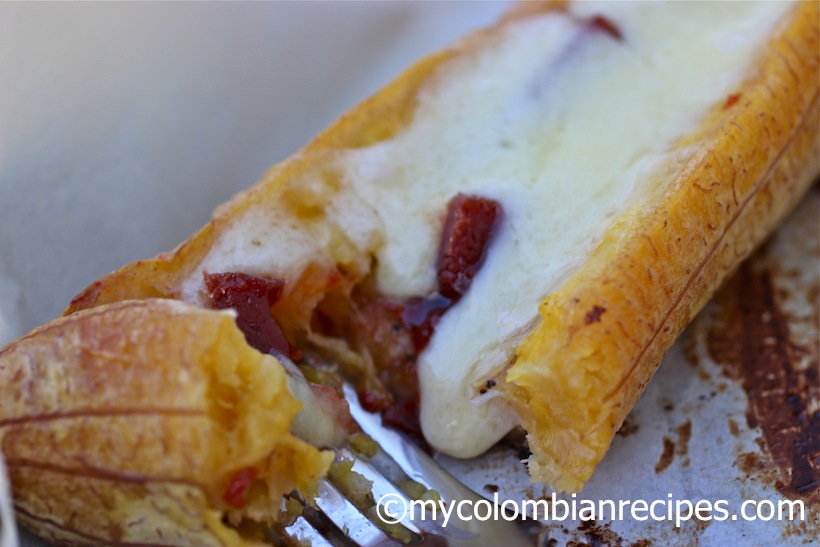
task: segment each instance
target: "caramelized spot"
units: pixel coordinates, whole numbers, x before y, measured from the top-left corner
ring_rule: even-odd
[[[728,96],[723,106],[724,109],[727,109],[737,103],[740,98],[741,94],[740,93],[736,93]]]
[[[600,322],[600,319],[603,313],[606,312],[606,308],[595,305],[585,316],[584,320],[586,325],[589,325],[593,323]]]
[[[245,336],[248,344],[263,353],[277,352],[288,356],[295,361],[301,359],[301,353],[290,345],[281,328],[271,315],[270,308],[282,295],[283,282],[235,272],[204,274],[205,285],[214,308],[219,309],[234,309],[237,314],[236,323]]]

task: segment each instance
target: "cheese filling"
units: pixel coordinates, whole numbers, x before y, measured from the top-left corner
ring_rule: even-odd
[[[445,62],[422,88],[412,122],[391,139],[362,149],[337,151],[329,160],[340,175],[325,222],[300,230],[268,211],[250,210],[214,246],[199,271],[245,271],[292,279],[307,261],[338,260],[338,228],[346,234],[344,245],[376,257],[378,290],[395,298],[426,296],[436,289],[436,262],[443,217],[448,201],[459,192],[497,200],[505,212],[482,266],[465,296],[441,318],[429,343],[418,359],[422,430],[431,446],[453,456],[471,457],[482,453],[519,422],[503,399],[478,390],[486,380],[503,371],[519,341],[537,319],[539,301],[562,286],[580,266],[618,214],[662,186],[664,169],[687,158],[687,150],[674,146],[682,137],[695,130],[711,108],[724,102],[745,75],[754,55],[791,4],[787,2],[715,2],[583,2],[570,4],[570,12],[523,19],[488,37],[488,46]],[[321,185],[322,173],[306,173],[300,185]],[[183,291],[192,300],[202,275],[198,272]],[[612,25],[592,24],[598,15]]]

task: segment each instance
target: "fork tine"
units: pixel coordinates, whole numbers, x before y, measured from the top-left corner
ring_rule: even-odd
[[[408,477],[420,483],[426,488],[438,492],[445,502],[469,500],[474,508],[475,503],[484,499],[456,479],[416,445],[408,441],[399,433],[383,426],[379,415],[365,411],[360,404],[354,388],[347,383],[343,383],[344,396],[349,405],[351,414],[364,432],[374,440]],[[506,544],[523,545],[535,543],[534,530],[524,529],[527,524],[523,517],[510,522],[504,519],[480,521],[476,519],[463,520],[454,511],[447,529],[459,527],[478,536],[481,544],[494,545]],[[475,545],[475,539],[465,539],[453,538],[448,540],[449,545]]]
[[[364,514],[335,486],[326,480],[321,480],[319,486],[319,494],[315,501],[320,510],[333,522],[343,530],[348,538],[357,544],[362,546],[381,545],[400,545],[400,543],[389,536],[379,528]]]
[[[299,545],[332,545],[373,547],[432,541],[436,544],[445,539],[451,546],[484,544],[488,545],[509,544],[522,545],[535,543],[533,533],[525,532],[520,525],[505,520],[493,521],[463,520],[454,512],[449,513],[447,525],[438,505],[435,520],[430,506],[426,507],[427,515],[404,514],[396,523],[388,522],[380,512],[378,501],[388,493],[409,508],[412,499],[436,503],[439,495],[446,503],[467,500],[473,503],[484,499],[457,480],[418,447],[405,439],[398,432],[382,427],[380,415],[367,413],[360,405],[354,388],[345,382],[343,389],[351,414],[365,434],[352,439],[348,447],[336,449],[336,459],[327,478],[320,480],[318,494],[311,505],[296,494],[294,498],[302,505],[302,514],[281,531],[288,542]]]
[[[353,470],[359,473],[373,483],[372,494],[376,500],[388,494],[401,501],[408,507],[413,497],[400,486],[402,480],[388,479],[379,468],[361,457],[356,457],[348,449],[343,449],[338,452],[354,459]],[[434,535],[446,538],[459,538],[463,539],[474,538],[475,535],[455,527],[443,527],[443,518],[433,519],[412,519],[411,515],[407,514],[399,521],[404,527],[418,535]],[[380,455],[387,456],[382,451]]]
[[[290,525],[279,531],[285,542],[300,545],[342,545],[348,547],[370,547],[385,546],[396,547],[409,543],[417,543],[423,540],[424,532],[409,522],[388,523],[381,519],[374,501],[372,485],[374,480],[380,484],[379,490],[394,493],[401,491],[347,449],[339,449],[334,463],[328,476],[319,481],[317,495],[310,505],[296,491],[291,496],[301,507],[301,515]],[[336,464],[344,464],[346,459],[350,466],[349,471],[338,474]],[[362,495],[362,486],[367,487],[366,496]],[[352,481],[350,472],[359,477]],[[368,476],[361,475],[363,470]]]
[[[435,489],[431,483],[427,474],[422,471],[423,466],[417,464],[414,451],[408,449],[408,444],[397,431],[382,427],[380,415],[365,411],[359,401],[355,389],[347,383],[343,383],[344,396],[350,408],[351,415],[365,433],[370,436],[409,478],[418,482],[428,489]]]
[[[350,539],[346,529],[344,517],[349,515],[344,514],[344,507],[332,513],[339,522],[335,521],[320,508],[315,507],[304,500],[298,492],[288,495],[302,506],[301,514],[290,526],[286,527],[283,531],[288,543],[293,543],[304,546],[307,539],[307,545],[313,545],[314,538],[320,538],[334,546],[353,547],[358,547],[358,544]],[[355,508],[350,511],[350,517],[358,513]],[[319,486],[321,491],[321,482]]]
[[[328,540],[301,515],[292,524],[284,529],[284,535],[289,540],[289,543],[293,543],[297,545],[309,545],[315,547],[333,547],[333,544]]]

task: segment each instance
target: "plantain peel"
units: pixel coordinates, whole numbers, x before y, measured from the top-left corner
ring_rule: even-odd
[[[49,541],[62,544],[141,543],[233,546],[250,544],[226,520],[236,523],[246,519],[272,524],[282,496],[295,489],[311,493],[317,479],[327,471],[331,456],[292,436],[288,428],[302,404],[289,393],[285,371],[274,358],[249,348],[231,313],[205,310],[173,300],[148,300],[109,304],[54,320],[4,349],[0,355],[0,446],[8,464],[17,515],[22,524]],[[237,471],[255,469],[254,495],[240,512],[226,503],[224,493]]]

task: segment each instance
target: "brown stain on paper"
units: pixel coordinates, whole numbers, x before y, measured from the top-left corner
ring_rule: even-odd
[[[678,440],[676,448],[676,454],[683,457],[681,465],[684,468],[689,466],[690,460],[688,456],[689,446],[689,440],[691,439],[692,431],[692,424],[690,420],[688,420],[676,429],[678,436]]]
[[[728,417],[728,422],[729,430],[731,435],[736,438],[739,437],[740,433],[739,425],[735,420],[730,417],[729,419]]]
[[[664,435],[663,440],[663,449],[659,459],[655,466],[655,472],[660,473],[667,469],[671,464],[674,459],[675,451],[676,447],[674,442],[668,437]]]
[[[639,425],[634,417],[632,413],[629,413],[626,417],[622,425],[616,433],[618,435],[625,437],[629,436],[635,433],[639,430]]]
[[[763,433],[763,442],[776,469],[774,485],[781,494],[792,499],[800,498],[812,503],[820,502],[820,383],[820,367],[816,352],[807,367],[799,364],[807,350],[796,346],[791,340],[789,329],[790,317],[781,309],[780,300],[784,295],[777,291],[772,271],[764,261],[753,260],[743,264],[732,280],[722,289],[717,298],[719,320],[711,324],[706,334],[707,348],[712,359],[723,366],[726,374],[739,380],[748,398],[747,421],[750,428],[759,427]],[[760,456],[753,458],[746,454],[741,458],[740,467],[747,472],[761,467]]]
[[[688,457],[689,443],[692,433],[692,422],[688,420],[675,429],[677,436],[677,442],[666,436],[663,437],[663,449],[658,461],[655,466],[655,473],[660,473],[667,469],[672,463],[676,455],[684,458],[681,463],[681,468],[689,467],[690,461]]]
[[[620,547],[633,544],[627,542],[618,534],[612,530],[608,522],[599,523],[594,520],[582,521],[574,534],[573,539],[567,542],[566,547]],[[634,544],[639,545],[640,543]]]

